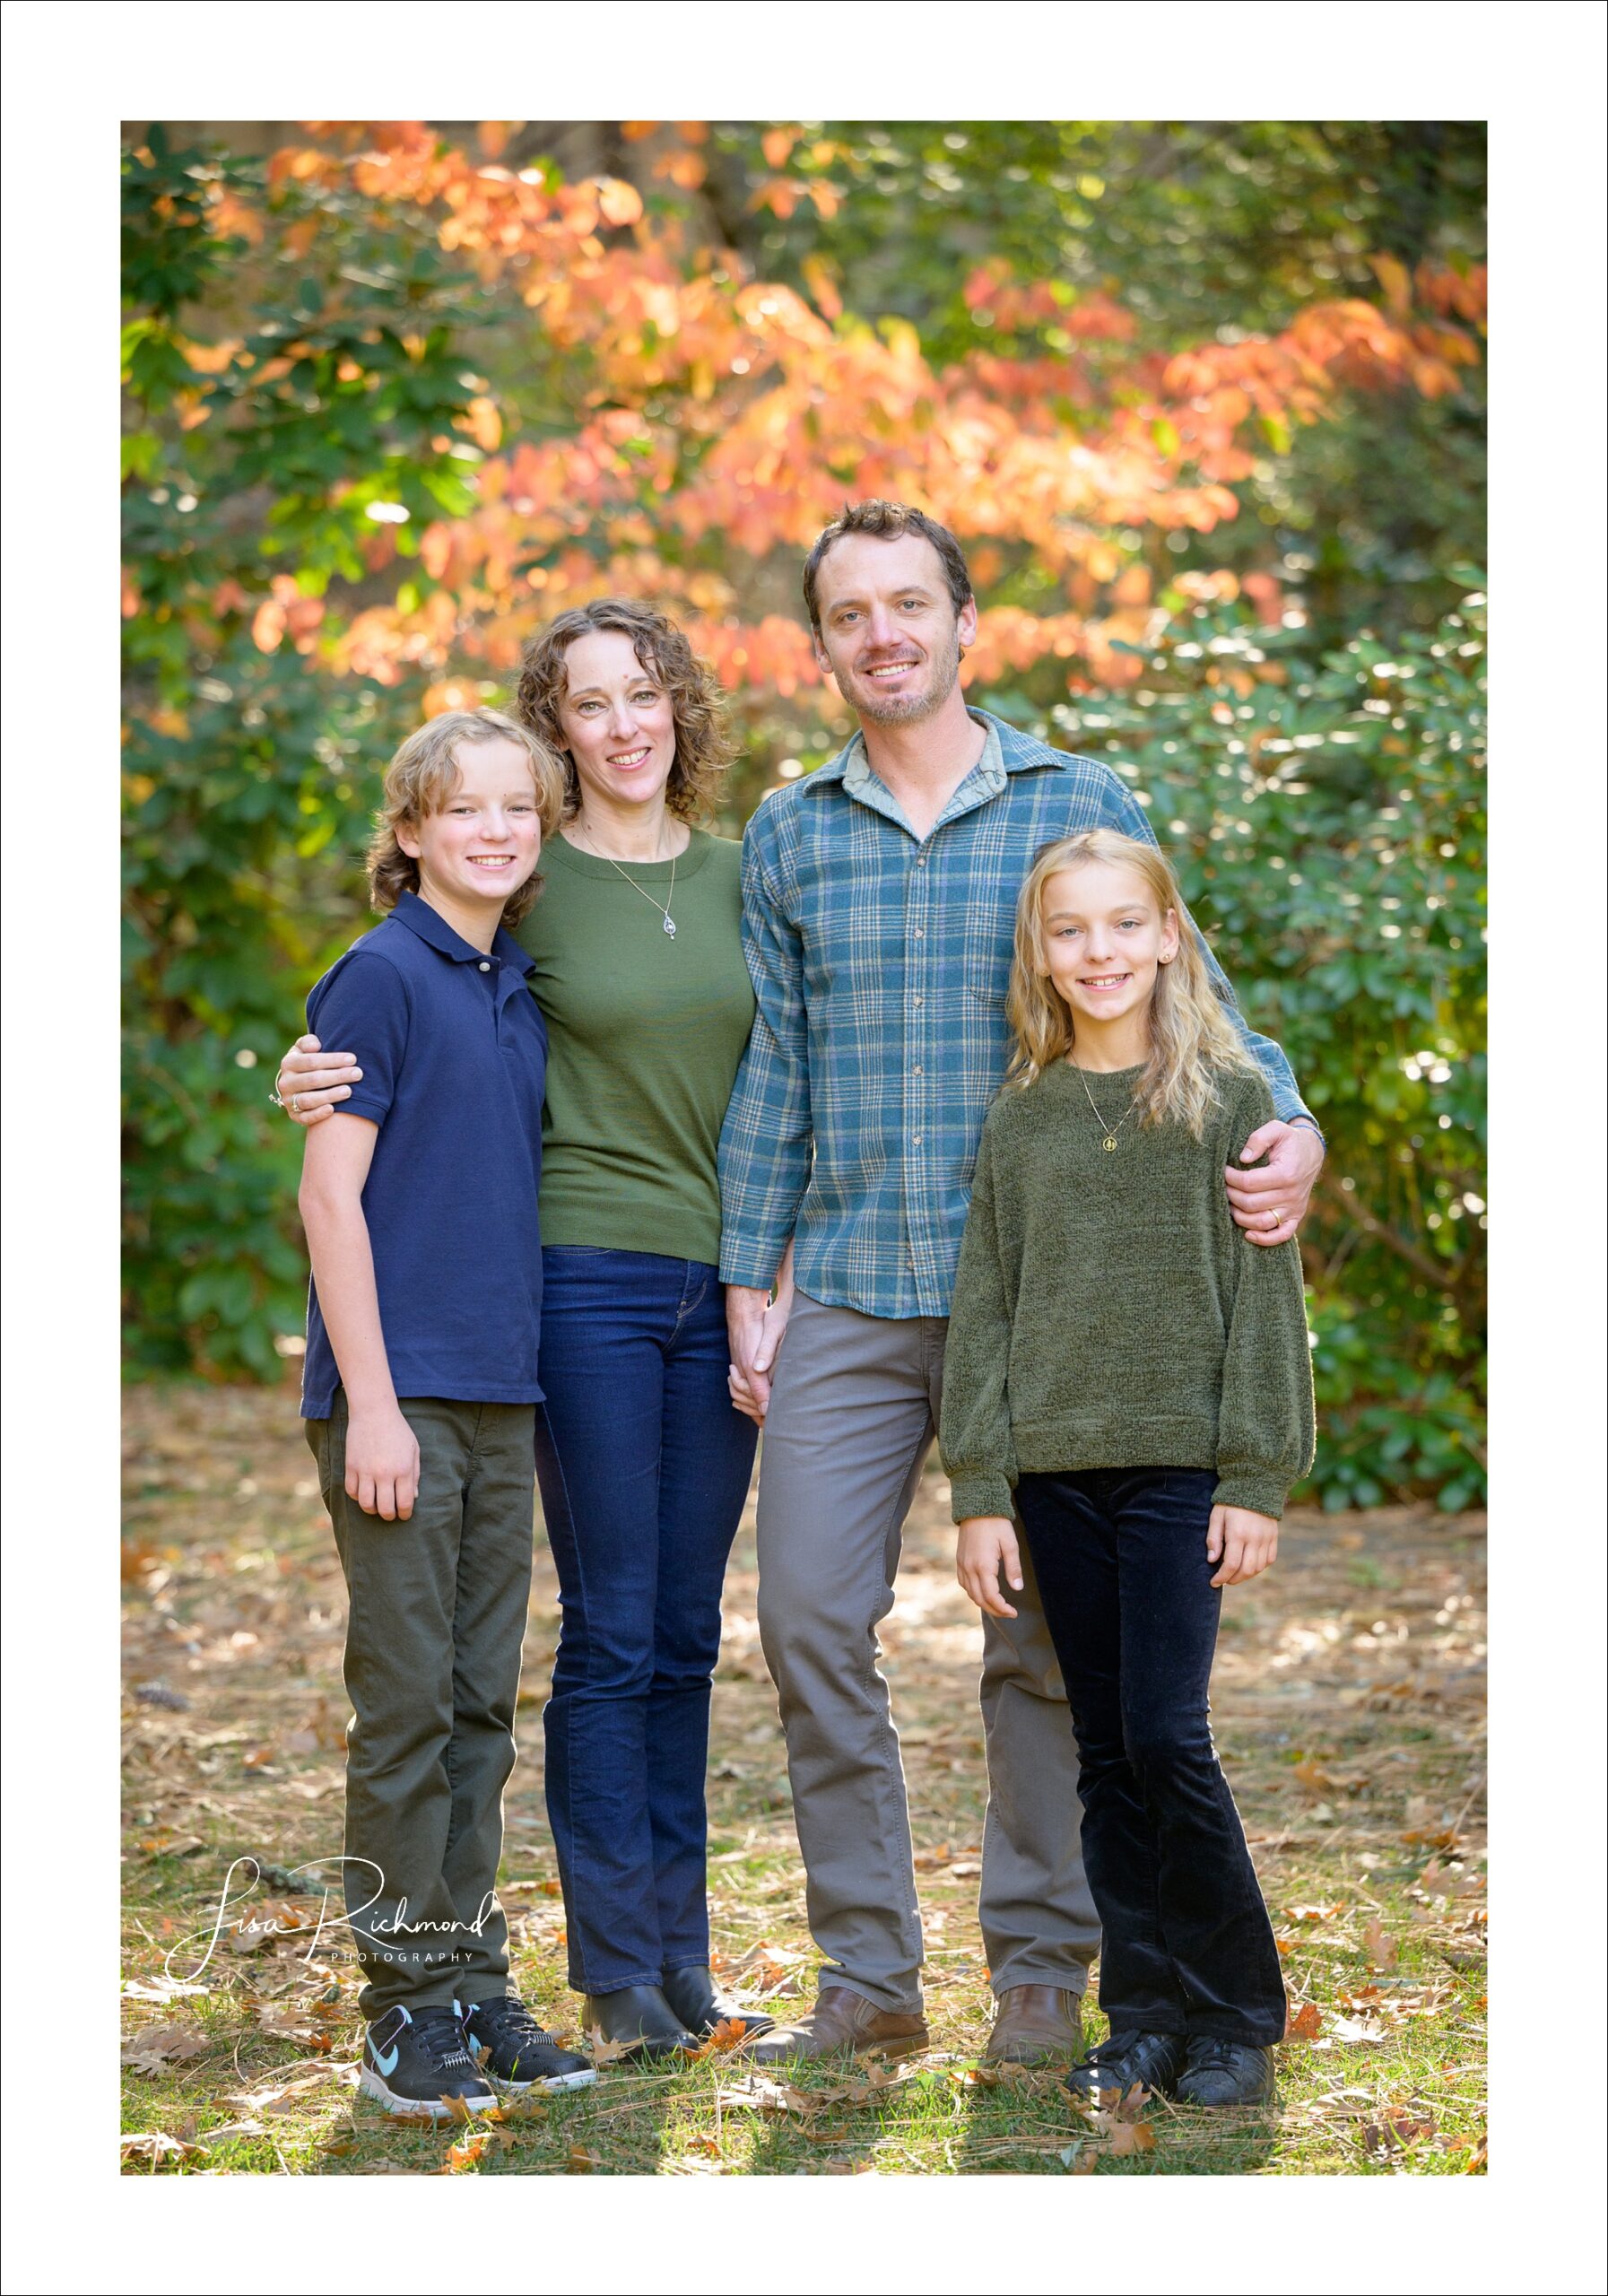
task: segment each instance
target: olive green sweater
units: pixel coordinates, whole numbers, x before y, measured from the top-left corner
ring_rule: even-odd
[[[1141,1069],[1087,1076],[1104,1122],[1096,1120],[1079,1073],[1063,1061],[1025,1090],[1002,1090],[984,1125],[946,1346],[940,1448],[952,1486],[954,1518],[1010,1515],[1019,1474],[1168,1465],[1217,1471],[1216,1502],[1280,1517],[1290,1486],[1309,1470],[1314,1456],[1314,1401],[1299,1256],[1293,1240],[1271,1249],[1251,1243],[1231,1221],[1222,1175],[1250,1134],[1274,1114],[1261,1072],[1228,1074],[1201,1142],[1180,1125],[1143,1126],[1136,1112],[1121,1124],[1112,1152],[1100,1141],[1129,1106]]]
[[[516,936],[536,962],[530,984],[545,1019],[549,1037],[539,1215],[543,1245],[590,1247],[718,1263],[721,1220],[715,1158],[723,1121],[756,1005],[741,943],[740,846],[696,829],[677,862],[613,865],[556,836],[545,843],[541,861],[546,882]],[[675,936],[664,932],[664,905],[671,904]]]

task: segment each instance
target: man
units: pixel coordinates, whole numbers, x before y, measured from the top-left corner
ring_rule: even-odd
[[[920,1993],[921,1936],[904,1781],[875,1637],[892,1603],[900,1535],[938,1420],[945,1325],[979,1133],[1005,1059],[1004,1000],[1018,889],[1044,842],[1100,823],[1150,839],[1145,813],[1109,766],[1050,749],[965,703],[958,672],[978,617],[964,558],[952,535],[916,509],[872,500],[847,509],[813,545],[803,578],[817,657],[860,720],[840,755],[761,805],[744,839],[744,938],[760,1009],[721,1137],[723,1248],[734,1397],[765,1423],[758,1518],[761,1639],[779,1696],[812,1931],[827,1960],[815,2007],[756,2045],[761,2060],[869,2048],[905,2055],[927,2044]],[[1030,1572],[1011,1620],[987,1619],[981,1695],[990,1789],[978,1909],[997,2010],[987,2056],[1029,2063],[1077,2054],[1081,2002],[1100,1933],[1082,1867],[1071,1718]],[[1260,1244],[1294,1234],[1322,1161],[1322,1141],[1279,1048],[1243,1029],[1271,1083],[1279,1117],[1244,1143],[1242,1160],[1268,1165],[1225,1174],[1234,1218]],[[795,1248],[792,1312],[771,1294],[790,1241]]]

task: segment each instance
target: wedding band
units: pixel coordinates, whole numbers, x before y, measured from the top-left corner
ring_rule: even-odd
[[[300,1114],[299,1096],[292,1094],[289,1103],[289,1109],[293,1115]]]
[[[1268,1212],[1267,1218],[1269,1226],[1275,1228],[1281,1224],[1282,1215],[1276,1210]]]

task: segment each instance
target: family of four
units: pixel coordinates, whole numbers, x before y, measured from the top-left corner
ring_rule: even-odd
[[[1262,2101],[1286,2015],[1277,1952],[1207,1716],[1221,1591],[1272,1562],[1285,1493],[1312,1461],[1312,1391],[1296,1235],[1324,1151],[1282,1051],[1246,1028],[1134,796],[1108,765],[1052,749],[966,703],[958,675],[978,611],[956,539],[919,509],[875,500],[847,508],[810,551],[803,583],[817,657],[859,721],[840,755],[762,803],[740,848],[699,827],[731,753],[717,683],[672,621],[639,602],[606,598],[561,615],[526,648],[513,712],[448,712],[408,738],[389,768],[369,872],[379,923],[317,984],[277,1090],[307,1134],[300,1202],[312,1261],[303,1410],[349,1590],[346,1876],[365,1983],[363,2089],[397,2112],[483,2110],[500,2089],[580,2085],[595,2069],[545,2033],[514,1990],[495,1886],[531,1568],[533,1463],[559,1578],[562,1622],[545,1723],[546,1792],[586,2030],[638,2057],[674,2059],[733,2017],[758,2062],[924,2048],[922,1940],[904,1777],[876,1634],[892,1604],[902,1526],[935,1435],[952,1487],[960,1582],[981,1610],[987,1779],[979,1919],[996,2007],[991,2059],[1066,2063],[1074,2090],[1143,2087],[1204,2106]],[[758,1623],[778,1700],[821,1982],[813,2006],[784,2027],[724,1995],[709,1969],[704,1778],[723,1578],[761,1426]],[[1096,1952],[1109,2038],[1084,2057],[1080,2005]]]

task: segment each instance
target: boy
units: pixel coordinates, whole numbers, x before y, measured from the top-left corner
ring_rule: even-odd
[[[557,2048],[508,1987],[507,1925],[495,1896],[503,1790],[516,1758],[512,1729],[530,1580],[541,1265],[536,1212],[546,1031],[526,979],[532,964],[508,933],[535,899],[542,838],[561,818],[563,782],[559,764],[535,737],[500,713],[480,709],[438,716],[404,742],[389,766],[369,867],[372,904],[385,920],[343,955],[308,998],[309,1026],[354,1048],[362,1073],[335,1118],[308,1132],[300,1201],[312,1261],[302,1409],[348,1587],[345,1885],[349,1919],[366,1979],[361,2088],[390,2111],[439,2118],[489,2109],[499,2087],[569,2089],[595,2079],[587,2060]]]

